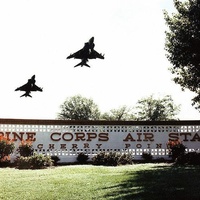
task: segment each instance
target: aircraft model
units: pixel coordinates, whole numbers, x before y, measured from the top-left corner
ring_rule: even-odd
[[[85,43],[83,48],[78,51],[74,53],[69,55],[67,58],[68,59],[72,58],[77,59],[82,59],[80,60],[82,61],[73,67],[81,66],[81,67],[85,65],[85,66],[90,67],[87,63],[88,61],[88,59],[95,59],[97,58],[104,59],[104,55],[101,54],[94,50],[94,45],[95,47],[94,41],[94,37],[92,37],[89,41]]]
[[[35,84],[36,80],[35,79],[35,75],[34,75],[30,78],[32,79],[28,79],[28,82],[20,87],[19,86],[16,90],[15,88],[15,91],[25,91],[25,93],[19,97],[24,97],[22,96],[28,97],[26,96],[33,97],[29,94],[33,91],[38,91],[42,92],[44,90],[36,85]]]

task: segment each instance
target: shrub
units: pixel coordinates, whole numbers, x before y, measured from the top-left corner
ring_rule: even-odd
[[[105,156],[106,165],[109,166],[117,166],[118,165],[118,161],[120,156],[120,154],[116,152],[108,152],[110,153],[106,153]]]
[[[28,156],[28,157],[21,156],[18,158],[17,159],[17,168],[22,169],[41,169],[45,168],[49,166],[52,166],[53,163],[50,156],[48,156],[41,154],[34,153],[32,156]]]
[[[200,165],[200,153],[194,152],[190,152],[186,154],[187,165],[188,164],[195,165]]]
[[[122,165],[131,164],[133,163],[133,159],[132,155],[128,153],[129,154],[123,153],[125,154],[121,154],[118,161],[118,165]]]
[[[151,162],[153,158],[154,157],[150,154],[152,153],[147,152],[143,152],[142,154],[142,158],[143,158],[145,162]]]
[[[60,162],[60,158],[57,156],[53,155],[52,157],[51,155],[51,159],[52,161],[54,166],[57,166],[58,162],[59,160]]]
[[[82,152],[80,153],[79,153],[77,157],[77,161],[82,164],[85,164],[89,158],[88,155],[87,155]]]
[[[177,158],[175,162],[177,164],[183,164],[196,165],[200,165],[200,153],[194,152],[190,152],[188,153],[187,153],[178,157]]]
[[[31,164],[30,157],[27,157],[21,156],[19,157],[18,157],[16,161],[17,167],[19,169],[31,169]]]
[[[19,146],[18,151],[20,154],[20,156],[26,157],[31,156],[33,155],[33,151],[34,151],[32,144],[32,141],[28,140],[24,141],[25,140],[21,141],[21,142]]]
[[[41,154],[34,153],[34,155],[30,157],[31,159],[31,164],[33,169],[38,169],[45,168],[49,166],[52,166],[53,163],[50,156],[48,156]]]
[[[117,152],[110,152],[108,153],[102,152],[96,155],[92,158],[94,166],[95,165],[100,165],[113,166],[128,164],[132,164],[132,158],[131,154],[121,154]]]
[[[92,158],[93,164],[96,165],[105,165],[106,163],[105,154],[107,153],[103,152],[101,152],[99,153]]]
[[[10,154],[12,154],[15,148],[15,146],[13,142],[13,141],[8,140],[6,137],[0,136],[0,163],[9,162],[10,162]]]
[[[182,143],[182,142],[178,140],[176,141],[170,141],[172,140],[168,141],[167,146],[169,150],[169,156],[173,158],[172,159],[174,162],[179,156],[183,156],[185,154],[185,150],[186,148]]]

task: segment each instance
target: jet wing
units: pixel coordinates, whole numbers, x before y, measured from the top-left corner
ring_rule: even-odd
[[[33,91],[41,91],[42,92],[43,91],[42,88],[41,88],[36,85],[35,85],[26,84],[22,86],[17,88],[17,89],[14,90],[17,91],[27,91],[25,92],[30,91],[28,92]]]
[[[36,85],[34,85],[31,87],[31,91],[41,91],[42,92],[44,90]]]
[[[73,58],[78,59],[82,59],[86,57],[87,57],[87,52],[84,50],[82,49],[74,53],[69,55],[67,58],[68,59]]]
[[[96,59],[97,58],[104,59],[104,56],[96,51],[94,50],[93,49],[90,53],[88,58],[91,59]]]
[[[17,91],[30,91],[31,89],[31,85],[27,83],[21,86],[14,90]]]

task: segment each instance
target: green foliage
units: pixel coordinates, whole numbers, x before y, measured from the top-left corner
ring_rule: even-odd
[[[61,106],[61,111],[58,115],[58,119],[69,120],[109,120],[107,121],[114,120],[118,121],[131,120],[141,120],[160,121],[173,120],[177,120],[176,116],[180,110],[180,106],[176,106],[173,101],[170,95],[167,95],[161,99],[157,99],[153,98],[153,94],[149,97],[139,100],[137,104],[139,104],[135,108],[135,113],[133,112],[133,108],[129,108],[126,106],[122,106],[117,109],[112,109],[108,112],[101,114],[99,110],[97,105],[90,99],[85,98],[79,95],[68,98]]]
[[[98,106],[94,103],[92,99],[88,99],[81,96],[81,95],[77,95],[66,99],[66,101],[59,107],[61,107],[61,111],[58,115],[59,120],[60,119],[71,120],[98,120],[100,116],[100,112]]]
[[[177,11],[170,16],[165,10],[164,16],[167,26],[168,24],[169,29],[166,33],[166,39],[165,48],[168,53],[167,56],[168,60],[171,62],[172,66],[170,70],[175,77],[174,78],[175,83],[179,84],[184,91],[185,88],[197,94],[192,100],[194,105],[196,105],[196,108],[200,109],[200,48],[200,0],[187,0],[183,2],[179,0],[174,0],[174,5]]]
[[[32,168],[31,163],[31,159],[32,158],[28,157],[21,156],[17,158],[16,163],[18,169],[31,169]]]
[[[190,152],[185,155],[186,159],[186,163],[192,165],[200,165],[200,153],[194,152]]]
[[[6,162],[10,159],[9,156],[14,151],[15,147],[14,143],[6,138],[2,136],[0,136],[0,162],[5,162],[6,160]]]
[[[131,164],[133,163],[133,156],[131,154],[127,153],[123,153],[122,155],[121,153],[118,161],[118,165],[122,165]]]
[[[41,154],[37,154],[35,153],[31,156],[27,156],[29,157],[20,156],[16,161],[18,170],[19,169],[42,169],[48,167],[53,165],[51,164],[53,164],[50,156],[48,156]]]
[[[167,146],[169,150],[169,156],[172,157],[173,162],[174,160],[175,162],[177,158],[181,156],[185,155],[185,150],[186,148],[179,140],[175,141],[170,141],[172,140],[168,141]]]
[[[154,157],[150,154],[152,153],[147,152],[143,152],[142,157],[143,158],[145,162],[151,162],[153,158]]]
[[[150,97],[144,98],[140,100],[137,102],[136,111],[137,120],[140,121],[138,120],[144,121],[142,120],[153,121],[161,121],[176,120],[175,116],[176,116],[179,111],[179,106],[176,106],[173,101],[171,96],[169,95],[167,95],[162,98],[156,99],[155,99],[152,94]]]
[[[87,163],[88,158],[89,159],[88,155],[84,154],[82,151],[81,153],[79,153],[77,157],[77,161],[81,164],[83,164]]]
[[[182,164],[193,165],[200,165],[200,153],[194,152],[188,152],[190,153],[183,154],[178,157],[177,158],[175,162],[175,164],[180,164],[184,165]]]
[[[35,153],[34,155],[30,157],[31,159],[31,164],[33,169],[37,169],[46,168],[44,167],[52,166],[52,161],[50,156],[48,156],[41,154],[37,154]]]
[[[101,119],[104,120],[109,120],[107,121],[112,120],[122,121],[127,120],[135,120],[135,118],[132,112],[132,109],[127,107],[128,106],[122,106],[117,109],[112,109],[108,112],[106,112],[101,115]]]
[[[19,146],[18,151],[20,155],[20,156],[27,157],[33,155],[33,151],[34,151],[32,144],[32,141],[28,141],[30,140],[26,141],[21,141],[20,145]]]
[[[59,160],[60,162],[60,158],[59,157],[54,155],[55,156],[51,156],[51,160],[52,160],[54,166],[57,166],[58,162]]]
[[[105,152],[101,152],[99,153],[92,158],[93,164],[96,165],[114,166],[120,165],[131,164],[132,164],[132,156],[129,154],[121,154],[117,152],[111,152],[107,153]]]

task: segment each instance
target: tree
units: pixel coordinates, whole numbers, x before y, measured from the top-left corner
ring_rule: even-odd
[[[115,120],[120,121],[127,120],[131,120],[135,119],[131,111],[131,109],[126,106],[122,106],[117,109],[112,109],[108,112],[106,112],[101,115],[101,119],[106,120]]]
[[[90,99],[83,97],[80,95],[75,95],[77,96],[73,96],[66,99],[64,103],[60,106],[61,110],[62,111],[58,114],[58,118],[60,119],[71,120],[98,120],[100,116],[100,112],[97,105],[94,103],[92,99]]]
[[[166,34],[165,50],[168,52],[167,57],[173,66],[169,70],[175,75],[174,79],[173,79],[175,83],[179,84],[183,90],[188,89],[197,94],[192,100],[192,105],[195,105],[195,108],[200,109],[200,0],[187,0],[186,2],[182,2],[179,0],[174,0],[174,5],[178,13],[173,13],[171,18],[165,10],[164,13],[164,17],[167,24],[169,28],[169,30],[165,32]]]
[[[176,106],[173,102],[173,101],[170,95],[167,95],[161,99],[154,99],[152,94],[150,97],[144,98],[138,101],[137,104],[138,104],[136,107],[137,113],[136,111],[137,120],[158,121],[177,120],[175,117],[178,113],[180,110],[180,106]]]

